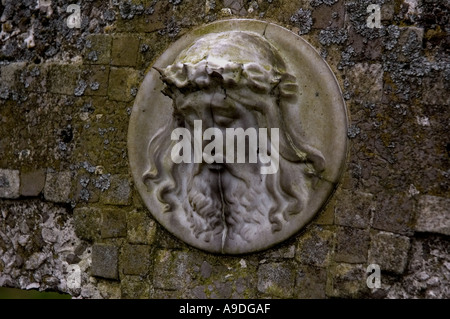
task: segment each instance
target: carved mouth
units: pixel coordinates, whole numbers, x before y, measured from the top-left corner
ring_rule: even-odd
[[[216,171],[223,171],[225,169],[225,165],[224,164],[220,164],[215,163],[211,164],[208,164],[207,167],[209,170]]]

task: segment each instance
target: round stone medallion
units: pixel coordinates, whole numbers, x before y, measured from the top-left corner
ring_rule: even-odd
[[[136,97],[129,125],[128,142],[130,165],[135,184],[146,206],[158,222],[179,239],[193,246],[213,253],[234,254],[250,253],[268,248],[288,238],[300,230],[320,211],[334,191],[344,167],[347,153],[347,112],[339,86],[333,73],[314,48],[301,38],[288,30],[274,24],[253,20],[225,20],[203,26],[188,33],[169,47],[157,60],[146,76]]]

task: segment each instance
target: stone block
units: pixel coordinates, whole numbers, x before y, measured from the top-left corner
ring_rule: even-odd
[[[148,282],[144,280],[137,276],[126,276],[121,282],[121,294],[122,298],[127,299],[150,299],[150,286]]]
[[[111,245],[99,244],[95,244],[92,248],[92,257],[91,272],[93,276],[95,276],[110,279],[118,279],[118,247]]]
[[[184,288],[189,285],[191,281],[191,277],[188,271],[190,267],[190,256],[187,252],[164,250],[159,250],[156,254],[154,270],[153,284],[155,288],[170,290],[179,290]]]
[[[270,296],[282,298],[291,298],[294,292],[295,277],[295,273],[294,268],[292,264],[288,262],[282,262],[280,263],[270,263],[259,266],[258,271],[258,282],[257,287],[259,292],[266,294]]]
[[[152,244],[155,240],[157,227],[155,222],[150,218],[146,212],[142,211],[138,211],[134,210],[127,214],[127,238],[129,243],[136,244]]]
[[[74,223],[75,231],[78,237],[85,240],[91,241],[98,240],[101,236],[101,210],[97,208],[87,207],[74,208]]]
[[[120,35],[113,37],[112,44],[111,61],[111,65],[118,66],[128,66],[132,67],[136,65],[139,47],[139,39],[136,37],[126,34],[128,35]]]
[[[106,96],[108,92],[108,88],[109,66],[99,65],[92,65],[90,66],[84,66],[81,76],[81,79],[77,81],[77,86],[74,91],[76,96],[86,95],[87,96]]]
[[[24,62],[17,62],[15,63],[8,63],[10,64],[0,66],[0,88],[4,90],[7,89],[14,89],[15,87],[19,87],[19,75],[23,72],[26,67],[26,63]]]
[[[130,102],[134,98],[133,94],[132,89],[137,89],[139,86],[139,76],[138,72],[133,69],[127,68],[117,68],[111,67],[110,72],[108,89],[108,93],[109,99],[117,101]]]
[[[383,94],[383,68],[381,64],[358,63],[346,72],[346,77],[350,85],[347,91],[351,92],[355,100],[360,101],[365,101],[371,103],[381,102]]]
[[[19,79],[26,91],[30,92],[43,93],[47,92],[48,65],[44,64],[36,65],[38,64],[28,64],[20,74]]]
[[[86,37],[86,42],[84,50],[83,59],[84,63],[93,64],[109,64],[111,59],[111,52],[112,36],[105,34],[91,34]]]
[[[335,224],[343,226],[347,226],[355,228],[367,228],[369,225],[371,217],[376,208],[376,203],[373,198],[373,195],[368,193],[344,191],[340,199],[336,204],[335,209]]]
[[[300,237],[297,248],[296,253],[296,260],[303,264],[306,264],[321,267],[326,267],[330,263],[331,255],[333,249],[334,241],[334,234],[332,231],[324,229],[320,227],[315,227],[310,230]]]
[[[450,235],[450,199],[448,198],[433,196],[421,196],[417,205],[416,218],[415,230],[421,232],[428,232],[441,234],[446,235]]]
[[[392,272],[398,274],[402,274],[406,267],[408,259],[408,253],[410,246],[410,239],[407,237],[386,232],[377,232],[372,234],[368,258],[368,264],[378,264],[382,271]]]
[[[48,171],[46,175],[46,179],[44,189],[44,195],[45,199],[52,202],[61,203],[66,203],[70,202],[71,189],[72,183],[72,179],[70,171],[56,172],[52,172]]]
[[[325,269],[311,266],[303,265],[299,265],[296,270],[296,275],[294,295],[295,298],[304,299],[322,299],[326,298],[326,289],[327,275]]]
[[[329,27],[339,29],[344,27],[345,15],[345,9],[343,1],[339,1],[334,4],[330,6],[326,5],[319,6],[312,11],[312,15],[314,23],[312,28],[320,29],[324,29]]]
[[[443,73],[439,76],[434,78],[429,77],[424,78],[422,87],[424,88],[422,92],[422,100],[425,105],[439,105],[446,106],[450,105],[450,94],[448,94],[449,90],[449,82],[445,79]],[[442,93],[446,91],[448,93]]]
[[[336,262],[355,263],[364,263],[367,261],[367,257],[369,246],[370,239],[368,230],[357,229],[348,227],[339,227],[336,236],[336,246],[335,250],[334,259]]]
[[[127,176],[123,175],[112,175],[110,181],[110,187],[102,195],[103,202],[106,204],[115,205],[129,205],[131,202],[131,188],[130,183]]]
[[[52,63],[48,65],[48,86],[47,90],[51,93],[70,95],[74,95],[75,90],[79,84],[78,82],[81,77],[82,65],[77,63],[78,64],[66,64]]]
[[[7,198],[12,199],[20,197],[20,175],[18,170],[0,169],[0,198]]]
[[[413,231],[412,227],[413,223],[413,217],[412,215],[415,209],[415,199],[399,194],[393,195],[384,195],[382,201],[378,203],[378,207],[373,217],[372,227],[381,230],[396,233],[403,235],[412,235]],[[377,201],[376,197],[374,200]]]
[[[41,169],[42,170],[36,170],[28,172],[22,172],[21,177],[20,194],[23,196],[37,196],[41,193],[44,188],[45,182],[45,170]]]
[[[105,209],[102,213],[101,234],[102,238],[111,238],[126,237],[127,233],[126,213],[122,210],[110,209]]]
[[[347,264],[344,263],[340,264],[336,264],[330,267],[327,282],[326,292],[328,297],[345,298],[357,298],[362,296],[368,292],[368,289],[366,283],[367,275],[363,265],[355,264]]]
[[[149,270],[150,258],[150,247],[146,245],[126,245],[123,250],[121,257],[121,263],[124,274],[129,275],[138,275],[142,276],[146,275]]]
[[[367,60],[380,60],[382,56],[383,40],[381,37],[370,39],[368,39],[361,35],[357,33],[353,27],[349,27],[349,35],[348,42],[354,49],[356,55],[362,59]]]

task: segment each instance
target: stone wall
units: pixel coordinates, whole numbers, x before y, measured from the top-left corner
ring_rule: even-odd
[[[66,292],[77,298],[337,298],[450,298],[450,195],[449,93],[450,73],[449,1],[419,0],[184,0],[72,1],[81,5],[81,29],[67,27],[67,1],[1,0],[0,107],[0,286]],[[195,249],[174,238],[151,217],[133,186],[127,159],[127,136],[128,120],[139,85],[155,59],[175,40],[198,25],[228,18],[250,18],[273,22],[301,35],[314,46],[331,67],[341,86],[350,116],[348,166],[334,196],[317,218],[296,236],[269,251],[236,257],[212,255]],[[367,29],[367,6],[374,3],[381,6],[382,28]],[[379,264],[382,288],[370,290],[366,284],[368,264]]]

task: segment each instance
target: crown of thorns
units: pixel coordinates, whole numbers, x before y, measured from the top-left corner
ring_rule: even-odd
[[[163,92],[172,98],[174,93],[172,89],[175,88],[182,92],[200,90],[215,86],[221,86],[225,88],[236,88],[244,86],[256,93],[271,93],[275,91],[283,98],[295,98],[297,93],[297,87],[296,78],[290,74],[281,72],[274,68],[270,68],[264,67],[257,63],[238,63],[216,59],[206,58],[195,64],[178,62],[163,69],[156,68],[161,75],[162,81],[169,87]]]

